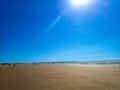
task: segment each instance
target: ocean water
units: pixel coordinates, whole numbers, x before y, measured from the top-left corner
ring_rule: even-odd
[[[63,61],[49,62],[37,62],[33,63],[35,62],[31,63],[0,63],[0,64],[4,65],[17,64],[56,64],[69,65],[77,65],[75,66],[80,65],[87,65],[85,66],[90,65],[109,65],[120,66],[120,60],[98,60],[100,61],[97,60],[95,61]]]

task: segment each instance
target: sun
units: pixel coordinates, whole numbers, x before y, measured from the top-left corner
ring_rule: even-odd
[[[91,0],[69,0],[70,5],[74,7],[86,6],[90,4],[91,2]]]

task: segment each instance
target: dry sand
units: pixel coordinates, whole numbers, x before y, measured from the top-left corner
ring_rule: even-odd
[[[48,64],[50,65],[45,64],[35,65],[29,64],[25,64],[27,65],[16,65],[15,67],[12,65],[0,65],[0,90],[120,90],[120,66],[82,66],[76,65],[78,66],[70,65],[56,65]]]

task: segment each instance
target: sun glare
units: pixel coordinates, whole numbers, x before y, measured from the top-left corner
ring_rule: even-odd
[[[75,7],[86,6],[90,4],[91,2],[91,0],[69,0],[71,5],[71,6]]]

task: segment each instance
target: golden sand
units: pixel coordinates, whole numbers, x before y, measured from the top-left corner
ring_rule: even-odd
[[[44,64],[39,64],[35,65],[31,64],[25,64],[21,65],[14,65],[16,66],[10,65],[0,65],[0,90],[120,90],[120,66],[97,66],[91,65],[93,66],[87,65],[88,66],[80,65],[76,65],[78,66],[72,65],[62,65]]]

